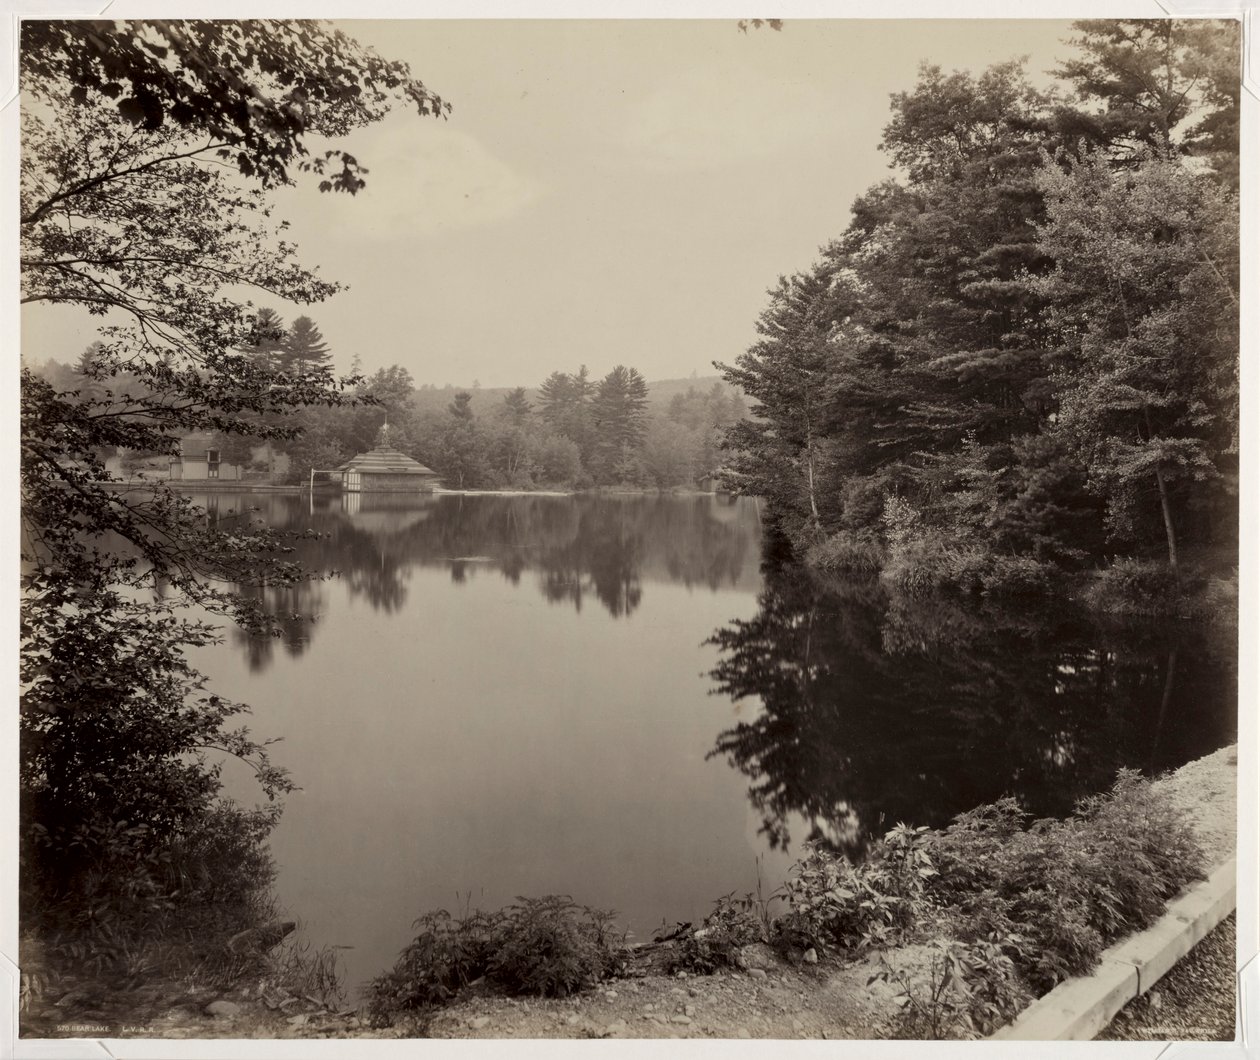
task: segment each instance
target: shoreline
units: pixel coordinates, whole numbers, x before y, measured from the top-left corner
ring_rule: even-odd
[[[626,488],[605,486],[586,489],[457,489],[437,488],[421,491],[396,490],[360,491],[352,494],[359,497],[378,496],[428,498],[443,496],[509,496],[580,497],[625,496],[730,497],[735,495],[718,491],[676,488]],[[100,482],[101,486],[130,489],[163,486],[182,493],[210,492],[219,493],[228,492],[273,493],[295,495],[338,496],[349,495],[338,486],[317,486],[313,491],[306,485],[223,480],[113,480]]]
[[[750,943],[739,949],[738,968],[723,967],[710,974],[664,972],[648,944],[625,950],[628,967],[585,992],[564,998],[514,997],[500,994],[481,982],[470,985],[450,1004],[425,1016],[406,1014],[383,1026],[372,1026],[362,1004],[335,1009],[310,997],[276,997],[255,983],[227,991],[166,998],[160,1016],[129,1027],[116,1021],[99,1036],[194,1038],[542,1038],[857,1039],[894,1037],[900,1009],[894,986],[870,980],[881,968],[881,956],[913,974],[922,970],[932,951],[927,942],[916,942],[841,960],[785,959],[764,943]],[[1205,875],[1210,877],[1236,853],[1237,746],[1235,742],[1152,781],[1188,819],[1204,851]],[[93,1013],[69,1011],[53,1002],[40,1018],[23,1021],[55,1036],[75,1036],[54,1030],[58,1025],[95,1026],[105,1023]],[[1174,915],[1174,905],[1199,885],[1193,884],[1169,902],[1163,917]],[[1034,998],[1014,1020],[1039,1004]],[[1122,946],[1139,935],[1131,934],[1115,943]]]

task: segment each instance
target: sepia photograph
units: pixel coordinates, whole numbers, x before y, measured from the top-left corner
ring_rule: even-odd
[[[16,1055],[80,1056],[72,1039],[127,1045],[348,1039],[351,1051],[435,1039],[628,1039],[797,1042],[1236,1042],[1240,968],[1255,954],[1255,836],[1239,851],[1239,805],[1254,827],[1254,660],[1247,644],[1248,529],[1240,357],[1255,275],[1246,244],[1244,33],[1240,17],[852,18],[631,17],[354,18],[169,16],[21,14],[6,135],[13,286],[14,563],[20,614],[10,703],[13,906],[5,911]]]

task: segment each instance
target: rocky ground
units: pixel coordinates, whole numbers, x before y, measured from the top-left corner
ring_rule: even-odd
[[[565,999],[509,999],[477,986],[424,1022],[402,1021],[386,1028],[373,1027],[364,1014],[349,1008],[338,1011],[309,996],[295,996],[257,987],[213,995],[193,990],[181,997],[135,997],[133,1006],[85,997],[42,998],[22,1017],[24,1037],[289,1038],[671,1038],[856,1039],[896,1037],[900,1009],[892,986],[868,982],[879,966],[872,957],[847,965],[785,961],[760,943],[741,951],[743,967],[705,976],[659,974],[644,962],[592,992]],[[1233,1036],[1233,919],[1206,939],[1158,985],[1154,993],[1132,1003],[1104,1034],[1129,1038],[1168,1038],[1167,1026],[1175,1025],[1187,1037],[1213,1039]],[[1233,855],[1235,837],[1236,748],[1226,748],[1188,765],[1158,782],[1193,821],[1212,866]],[[926,946],[909,946],[890,954],[897,967],[911,976],[922,975],[931,954]],[[119,1010],[129,1013],[125,1022],[115,1017]]]

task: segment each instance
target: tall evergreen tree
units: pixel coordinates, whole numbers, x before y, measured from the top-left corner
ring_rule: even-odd
[[[1237,21],[1157,19],[1099,19],[1074,22],[1077,35],[1072,41],[1082,54],[1063,63],[1058,73],[1074,86],[1083,103],[1097,105],[1091,116],[1096,141],[1133,150],[1145,144],[1165,150],[1175,147],[1208,156],[1224,166],[1236,184],[1239,142],[1240,34]]]
[[[467,423],[472,422],[475,416],[471,405],[472,395],[466,391],[460,391],[455,394],[454,399],[448,407],[448,412],[458,420]]]
[[[818,528],[822,518],[821,482],[825,457],[824,419],[828,402],[831,333],[847,312],[848,302],[833,295],[833,270],[824,267],[780,279],[756,325],[761,338],[731,366],[716,364],[726,380],[753,398],[753,419],[741,421],[729,435],[732,470],[743,490],[775,499],[778,514],[790,518],[795,529],[805,524]]]
[[[591,400],[595,386],[590,379],[587,367],[583,364],[576,373],[553,372],[541,385],[539,391],[539,411],[544,420],[563,436],[577,444],[584,465],[590,465],[593,453],[593,441]]]
[[[517,426],[521,426],[528,418],[532,409],[531,403],[528,401],[524,387],[517,387],[508,393],[504,399],[504,409],[511,422]]]
[[[296,318],[285,336],[279,352],[280,366],[289,374],[310,374],[316,371],[332,369],[332,356],[320,331],[311,318],[303,315]]]
[[[286,335],[286,328],[283,320],[277,312],[267,307],[262,307],[255,316],[253,328],[244,346],[245,352],[261,367],[269,371],[279,370],[282,362],[282,356]]]
[[[1094,488],[1107,499],[1112,532],[1122,540],[1142,540],[1143,514],[1159,513],[1169,566],[1178,567],[1180,526],[1187,505],[1220,509],[1212,494],[1228,487],[1238,437],[1238,260],[1236,199],[1206,177],[1193,175],[1176,158],[1149,153],[1131,170],[1116,171],[1096,152],[1071,165],[1066,173],[1048,165],[1041,175],[1051,213],[1041,238],[1057,267],[1042,283],[1073,365],[1063,396],[1061,428],[1079,442]]]

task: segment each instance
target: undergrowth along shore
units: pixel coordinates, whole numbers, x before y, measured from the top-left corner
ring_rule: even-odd
[[[891,591],[906,598],[945,597],[967,598],[978,596],[1012,600],[1038,598],[1058,587],[1092,611],[1105,614],[1164,617],[1191,617],[1215,620],[1238,613],[1238,571],[1200,554],[1176,569],[1161,561],[1121,555],[1099,568],[1070,570],[1028,556],[994,554],[973,546],[935,537],[887,546],[877,540],[838,533],[827,537],[790,542],[806,567],[822,573],[879,579]]]
[[[1110,791],[1082,801],[1070,819],[1029,821],[1010,797],[960,815],[945,829],[894,827],[857,866],[821,846],[812,846],[782,887],[768,898],[724,896],[700,925],[680,925],[645,944],[627,945],[610,914],[559,896],[524,898],[497,912],[474,911],[457,918],[438,910],[416,920],[417,934],[391,970],[368,984],[368,1013],[379,1026],[406,1016],[424,1022],[470,987],[490,984],[508,994],[564,997],[613,978],[682,971],[697,975],[742,965],[744,946],[768,943],[790,962],[842,963],[873,955],[878,959],[877,978],[894,986],[901,1009],[894,1031],[907,1038],[968,1038],[989,1034],[1062,979],[1090,971],[1108,944],[1154,922],[1179,890],[1205,874],[1204,854],[1185,815],[1135,771],[1124,770]],[[928,966],[912,971],[892,963],[896,947],[925,944],[931,954]]]

